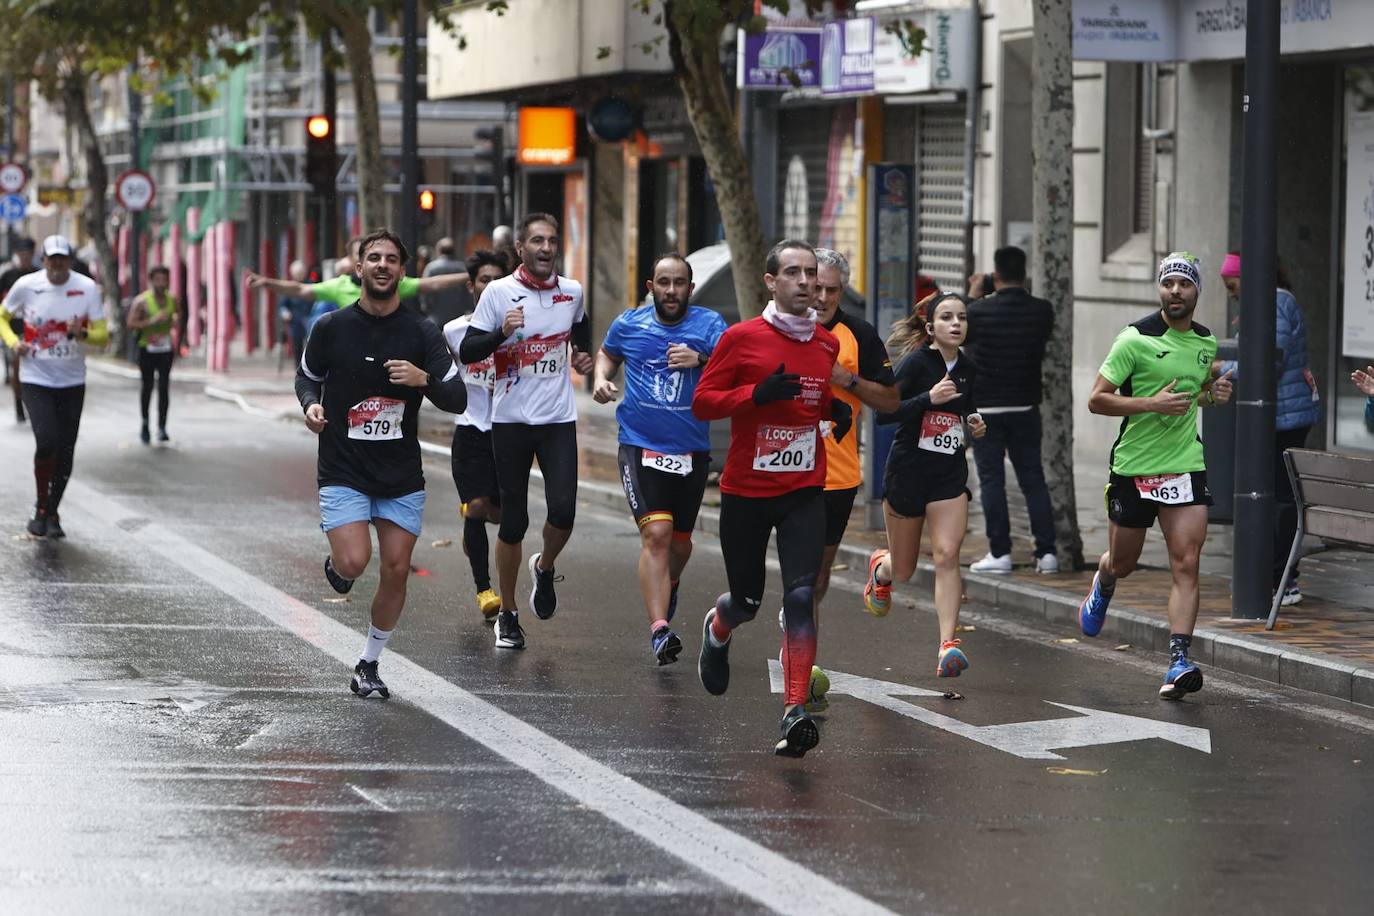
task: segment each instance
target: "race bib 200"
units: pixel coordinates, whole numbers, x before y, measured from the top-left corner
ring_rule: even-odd
[[[814,469],[818,431],[815,425],[796,427],[763,425],[758,428],[756,436],[756,450],[752,466],[754,470],[776,473],[810,471]]]
[[[1141,498],[1168,505],[1185,505],[1195,502],[1191,474],[1185,473],[1174,475],[1159,475],[1135,477],[1134,482]]]
[[[961,417],[955,413],[939,411],[926,411],[922,416],[921,435],[917,446],[923,450],[949,455],[957,454],[963,448],[963,423]]]
[[[402,435],[402,421],[404,416],[405,402],[398,399],[382,397],[370,397],[348,409],[348,438],[369,441],[380,441],[400,439]]]

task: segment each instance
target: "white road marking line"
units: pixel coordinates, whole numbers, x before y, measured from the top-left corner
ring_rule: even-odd
[[[808,913],[844,916],[891,913],[887,909],[653,791],[392,651],[385,658],[386,680],[397,695],[586,806],[714,880],[778,912],[794,912],[804,900]],[[160,524],[152,522],[126,534],[349,668],[355,663],[361,638],[358,632],[207,551]],[[73,508],[113,526],[139,514],[79,481],[72,481],[68,490]]]
[[[352,791],[365,800],[374,805],[381,810],[388,813],[395,813],[395,809],[379,800],[357,785],[351,783],[347,784]]]

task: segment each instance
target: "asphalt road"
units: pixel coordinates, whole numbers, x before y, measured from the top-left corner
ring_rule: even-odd
[[[175,391],[169,448],[138,444],[135,384],[92,374],[73,484],[62,510],[66,542],[34,542],[21,534],[31,500],[31,434],[5,420],[0,443],[12,495],[0,508],[0,716],[3,831],[0,847],[0,896],[6,912],[271,913],[409,912],[612,913],[868,912],[971,913],[1367,912],[1374,881],[1374,716],[1371,711],[1209,670],[1207,688],[1179,705],[1157,700],[1163,657],[1081,641],[970,604],[963,641],[973,666],[956,682],[934,679],[934,611],[908,590],[886,621],[862,614],[853,570],[839,573],[822,621],[821,661],[837,681],[820,747],[798,762],[771,755],[781,705],[769,681],[780,638],[770,612],[736,633],[730,693],[709,697],[694,672],[703,612],[725,584],[716,543],[702,535],[683,585],[678,629],[687,647],[679,665],[654,667],[635,578],[637,535],[627,513],[586,505],[561,563],[560,614],[545,623],[526,613],[527,652],[497,652],[474,606],[447,461],[429,463],[429,501],[406,613],[380,666],[394,699],[362,702],[347,691],[348,670],[362,644],[375,570],[343,602],[324,583],[314,483],[314,438],[301,426],[248,417],[231,406]]]

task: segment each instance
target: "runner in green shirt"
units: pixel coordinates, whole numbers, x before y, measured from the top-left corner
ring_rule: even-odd
[[[1106,499],[1109,522],[1109,547],[1101,557],[1091,590],[1080,607],[1080,627],[1087,637],[1100,633],[1117,581],[1134,571],[1148,531],[1157,519],[1168,546],[1173,583],[1169,598],[1170,662],[1159,696],[1173,701],[1202,688],[1202,671],[1186,657],[1199,608],[1198,569],[1212,499],[1207,484],[1203,447],[1197,431],[1197,408],[1227,403],[1233,390],[1229,372],[1218,379],[1212,374],[1218,344],[1209,330],[1191,319],[1198,301],[1200,275],[1198,258],[1184,251],[1166,255],[1158,270],[1159,311],[1128,326],[1117,337],[1097,376],[1088,403],[1091,413],[1122,418],[1120,432],[1111,453]]]
[[[361,297],[361,285],[356,273],[359,237],[349,241],[348,271],[328,280],[311,284],[269,277],[247,270],[246,275],[251,289],[265,288],[280,295],[299,298],[314,302],[331,302],[338,308],[349,307]],[[422,278],[402,277],[397,288],[400,299],[411,299],[423,294],[435,293],[464,284],[469,276],[466,272],[451,274],[445,274]]]

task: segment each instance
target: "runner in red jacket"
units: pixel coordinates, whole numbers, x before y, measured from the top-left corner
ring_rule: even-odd
[[[768,540],[775,529],[782,573],[784,632],[782,660],[786,685],[781,735],[774,752],[799,758],[819,742],[819,731],[804,707],[816,648],[813,590],[824,546],[825,518],[823,487],[826,476],[825,450],[819,439],[828,434],[843,438],[853,421],[849,406],[832,397],[829,381],[838,352],[838,340],[816,321],[813,305],[817,267],[814,251],[806,242],[784,239],[769,252],[764,280],[773,297],[761,317],[732,326],[720,339],[693,397],[693,411],[701,420],[732,418],[732,438],[721,480],[721,543],[730,588],[706,614],[699,666],[699,677],[710,694],[723,695],[729,683],[728,651],[731,629],[755,617],[763,598]]]

